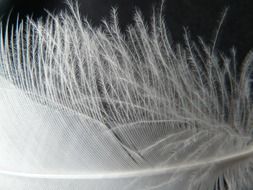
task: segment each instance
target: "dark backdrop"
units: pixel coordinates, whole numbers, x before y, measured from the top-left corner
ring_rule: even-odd
[[[166,2],[165,15],[167,26],[175,43],[183,40],[183,27],[187,26],[193,37],[201,36],[207,42],[212,40],[220,18],[221,14],[225,7],[229,7],[229,10],[222,28],[217,45],[219,49],[227,54],[229,53],[231,47],[236,47],[238,54],[238,59],[242,59],[251,48],[253,48],[253,0],[167,0]],[[147,19],[150,15],[152,5],[159,4],[160,0],[78,0],[80,7],[81,13],[89,18],[90,21],[95,25],[99,23],[101,19],[109,16],[111,7],[114,6],[118,7],[118,11],[120,19],[120,24],[123,29],[128,24],[132,22],[132,15],[134,11],[134,7],[138,7],[143,13]],[[51,11],[57,11],[62,9],[66,6],[63,0],[11,0],[11,6],[14,7],[12,13],[11,22],[15,22],[16,16],[19,12],[21,18],[32,14],[35,19],[46,15],[44,9],[47,9]]]

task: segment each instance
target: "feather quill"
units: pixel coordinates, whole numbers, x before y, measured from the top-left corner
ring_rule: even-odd
[[[49,15],[46,21],[33,22],[29,19],[16,27],[10,35],[4,35],[1,29],[0,63],[0,188],[14,190],[52,190],[61,189],[138,190],[186,190],[190,189],[211,190],[223,190],[250,189],[253,185],[252,158],[253,154],[252,137],[252,108],[250,76],[252,69],[253,52],[249,53],[242,65],[240,73],[235,70],[236,61],[220,56],[201,41],[199,48],[185,35],[186,43],[173,48],[169,39],[163,19],[160,15],[153,15],[152,27],[147,27],[138,11],[135,15],[135,24],[129,27],[126,34],[120,32],[117,19],[117,12],[112,10],[112,23],[104,22],[102,27],[94,28],[79,15],[77,7],[70,5],[71,13],[62,13],[58,15]]]

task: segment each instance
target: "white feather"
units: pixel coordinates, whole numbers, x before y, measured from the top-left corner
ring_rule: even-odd
[[[178,45],[174,50],[169,41],[163,19],[154,15],[151,28],[147,28],[140,13],[136,13],[134,26],[129,26],[127,34],[122,34],[117,25],[117,15],[113,10],[112,23],[105,22],[102,28],[94,28],[80,18],[77,8],[71,7],[71,14],[63,13],[59,15],[49,16],[46,22],[34,22],[30,20],[21,23],[11,35],[2,36],[0,47],[0,169],[0,189],[21,190],[71,190],[85,189],[114,190],[136,190],[151,189],[178,190],[249,189],[253,186],[252,173],[252,162],[253,150],[251,133],[252,129],[252,107],[250,83],[253,56],[251,52],[242,65],[241,72],[235,72],[235,61],[217,55],[203,43],[200,49],[186,37],[185,46]]]

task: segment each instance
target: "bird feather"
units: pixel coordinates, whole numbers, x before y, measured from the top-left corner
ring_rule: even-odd
[[[112,22],[105,21],[101,27],[94,27],[81,17],[76,6],[71,3],[69,12],[63,12],[57,15],[49,15],[47,19],[35,22],[30,19],[21,22],[8,36],[1,27],[0,65],[0,188],[14,190],[52,190],[63,189],[136,190],[191,190],[223,190],[250,189],[253,185],[252,158],[253,154],[252,137],[252,115],[251,78],[253,54],[251,51],[242,64],[240,72],[234,70],[236,62],[219,54],[201,40],[198,46],[192,42],[188,34],[185,35],[185,44],[174,47],[169,39],[167,30],[161,15],[154,14],[151,26],[147,26],[140,12],[135,13],[135,24],[129,26],[126,33],[122,33],[118,27],[117,10],[112,10]]]

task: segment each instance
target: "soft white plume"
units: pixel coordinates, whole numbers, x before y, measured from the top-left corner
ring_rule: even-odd
[[[228,190],[249,189],[253,187],[252,164],[253,149],[252,140],[252,103],[250,77],[252,66],[253,54],[250,52],[237,72],[234,53],[230,59],[217,54],[202,41],[196,46],[185,33],[185,44],[172,47],[168,37],[164,22],[160,15],[153,15],[151,27],[147,27],[138,11],[135,15],[135,25],[129,26],[127,34],[121,34],[118,25],[116,11],[112,11],[112,23],[104,22],[103,26],[95,28],[81,18],[76,7],[70,6],[71,14],[65,13],[49,16],[46,21],[34,22],[30,20],[23,22],[9,35],[4,36],[1,30],[0,62],[0,189],[7,190],[95,190],[155,190]]]

